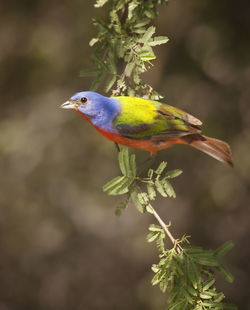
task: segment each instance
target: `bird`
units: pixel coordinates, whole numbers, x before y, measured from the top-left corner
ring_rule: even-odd
[[[232,155],[230,147],[226,142],[206,136],[201,133],[201,127],[202,123],[199,119],[180,109],[158,101],[145,99],[137,97],[123,96],[119,96],[107,97],[92,91],[81,91],[74,94],[71,98],[60,106],[64,109],[72,109],[82,116],[104,137],[118,144],[147,151],[153,156],[159,151],[170,147],[175,144],[182,144],[189,145],[211,156],[219,161],[233,166]]]

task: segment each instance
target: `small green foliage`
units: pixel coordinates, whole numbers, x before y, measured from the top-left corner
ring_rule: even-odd
[[[152,21],[157,17],[157,5],[169,2],[166,0],[152,0],[148,1],[130,0],[97,0],[95,6],[99,8],[109,4],[109,21],[93,19],[93,23],[97,29],[97,35],[89,41],[89,45],[96,47],[92,60],[97,68],[91,71],[91,75],[95,76],[95,80],[90,89],[96,91],[105,79],[104,91],[109,92],[116,84],[116,88],[112,90],[113,95],[127,95],[132,96],[136,95],[145,98],[160,99],[162,96],[152,89],[151,86],[141,81],[140,75],[148,70],[152,65],[151,61],[156,58],[152,47],[164,44],[168,42],[167,36],[155,36],[156,27],[152,25]],[[89,75],[89,70],[81,71],[80,75],[83,76]],[[125,63],[123,69],[120,69],[121,73],[117,73],[117,67],[121,67],[121,62]]]
[[[157,175],[161,175],[165,168],[166,168],[167,164],[167,162],[163,162],[165,161],[161,162],[159,166],[158,167],[155,172]]]
[[[130,157],[129,154],[128,148],[123,148],[119,153],[118,157],[120,169],[123,175],[130,177],[135,177],[136,175],[136,169],[135,156],[133,153]]]
[[[123,175],[115,178],[107,183],[103,186],[103,191],[107,191],[109,195],[122,195],[129,192],[131,184],[134,182],[134,179],[136,175],[135,155],[133,154],[130,156],[127,148],[123,148],[121,152],[119,152],[119,161],[120,169]]]
[[[167,179],[171,177],[172,178],[181,174],[180,170],[169,171],[164,174],[165,169],[167,165],[167,162],[162,162],[156,170],[151,169],[147,172],[148,177],[136,177],[136,159],[134,154],[130,155],[128,149],[128,148],[123,147],[119,153],[118,157],[119,165],[122,175],[115,178],[103,186],[103,190],[110,195],[122,195],[128,193],[131,197],[136,206],[141,213],[147,212],[152,213],[152,209],[150,205],[150,200],[155,200],[157,190],[163,197],[176,197],[173,187]],[[145,192],[141,191],[141,186],[145,186]]]
[[[159,252],[159,264],[153,264],[152,269],[155,274],[152,280],[152,285],[158,285],[162,292],[168,291],[169,296],[168,301],[169,305],[168,310],[173,309],[185,309],[189,310],[196,309],[216,309],[220,310],[224,309],[236,309],[236,307],[222,302],[225,297],[223,293],[217,291],[215,284],[215,272],[218,271],[230,284],[233,280],[233,275],[221,264],[220,260],[233,246],[233,242],[229,241],[225,243],[216,250],[205,250],[200,247],[190,247],[187,237],[183,236],[180,241],[176,240],[174,246],[167,250],[165,246],[166,232],[162,226],[151,224],[149,227],[149,233],[146,240],[151,243],[155,241]],[[157,192],[164,197],[171,197],[175,198],[175,193],[169,179],[175,178],[181,174],[180,170],[165,171],[167,167],[167,163],[162,161],[155,171],[151,167],[147,172],[147,177],[138,177],[136,174],[136,159],[134,154],[130,155],[127,147],[122,149],[118,156],[120,169],[122,174],[106,184],[103,189],[110,195],[121,195],[126,193],[126,201],[116,208],[115,214],[120,216],[122,209],[126,208],[130,199],[131,199],[140,213],[145,213],[154,214],[154,210],[150,202],[156,198]],[[169,228],[170,224],[165,227]]]
[[[160,226],[153,224],[152,223],[149,227],[149,229],[150,233],[147,236],[147,240],[148,242],[152,242],[156,240],[159,251],[162,252],[164,251],[164,244],[165,234],[164,230]],[[153,267],[152,268],[153,270]]]
[[[167,165],[167,163],[163,161],[164,162],[161,162],[159,166],[156,170],[155,172],[157,176],[155,179],[155,184],[154,182],[157,191],[164,197],[171,197],[176,198],[176,195],[174,190],[171,184],[168,180],[170,178],[174,178],[178,176],[182,173],[182,171],[178,169],[177,170],[169,171],[162,177],[161,176]]]
[[[229,252],[234,246],[233,242],[232,241],[228,241],[226,242],[215,251],[215,255],[219,258],[223,256]]]
[[[102,7],[105,3],[109,1],[110,0],[99,0],[95,2],[97,3],[93,6],[98,7]]]
[[[150,232],[147,237],[148,242],[156,241],[160,254],[160,259],[159,263],[152,266],[152,269],[155,274],[152,280],[152,285],[159,285],[160,289],[164,292],[168,289],[169,297],[169,305],[168,310],[173,309],[236,309],[236,307],[222,302],[225,297],[223,293],[217,292],[215,285],[215,271],[221,269],[226,269],[220,262],[217,254],[219,249],[215,250],[205,250],[201,248],[187,246],[183,247],[187,241],[185,237],[180,241],[171,249],[159,248],[158,244],[162,242],[162,235],[164,232],[161,227],[151,224],[149,228]],[[221,248],[229,248],[228,243],[226,243]],[[230,241],[230,249],[234,243]],[[224,275],[225,279],[229,280],[227,275]]]
[[[140,201],[142,200],[138,198],[141,196],[139,196],[139,192],[138,192],[136,187],[134,187],[132,192],[131,195],[132,200],[136,207],[140,213],[145,213],[146,209],[144,204]]]

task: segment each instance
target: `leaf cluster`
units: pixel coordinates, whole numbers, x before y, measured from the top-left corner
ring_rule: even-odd
[[[157,5],[167,3],[169,0],[150,0],[146,1],[134,0],[98,0],[94,7],[101,7],[109,1],[109,21],[93,19],[93,22],[97,29],[97,33],[96,37],[91,39],[90,46],[97,46],[92,58],[96,68],[89,70],[81,71],[81,76],[96,76],[90,90],[97,90],[103,80],[105,80],[104,91],[109,92],[116,84],[116,88],[112,91],[113,95],[119,95],[140,96],[146,98],[158,99],[162,97],[149,86],[141,80],[140,75],[145,72],[152,66],[152,62],[156,57],[152,47],[163,44],[167,42],[168,38],[164,36],[155,36],[156,27],[151,24],[157,15]],[[124,67],[119,74],[117,69],[121,63]]]
[[[220,258],[233,248],[233,244],[230,240],[222,245],[222,246],[215,250],[205,250],[200,247],[193,247],[189,246],[188,238],[184,235],[180,241],[176,240],[173,247],[168,250],[165,246],[166,233],[162,226],[151,224],[149,227],[149,233],[146,241],[151,242],[155,241],[159,252],[159,264],[153,264],[152,269],[155,274],[152,280],[152,285],[159,285],[162,292],[168,291],[168,301],[169,305],[168,310],[192,310],[190,309],[203,310],[211,309],[220,310],[233,310],[237,308],[233,305],[222,302],[225,297],[223,293],[217,291],[215,284],[215,271],[218,271],[228,282],[233,283],[233,276],[220,262]],[[127,195],[126,201],[119,205],[116,210],[116,215],[120,215],[123,208],[126,208],[131,199],[141,213],[146,213],[154,214],[154,210],[150,202],[156,198],[157,193],[164,197],[176,197],[174,190],[169,180],[180,175],[183,172],[179,170],[166,171],[167,163],[162,161],[156,170],[150,168],[147,173],[147,177],[137,177],[136,159],[134,154],[130,155],[127,147],[122,149],[118,156],[120,168],[122,175],[115,178],[102,187],[110,195]]]
[[[180,170],[165,171],[167,165],[166,161],[161,163],[156,170],[150,169],[148,170],[147,177],[141,177],[137,176],[136,165],[136,159],[134,154],[130,155],[128,149],[123,147],[118,156],[119,164],[122,175],[117,177],[113,179],[103,186],[103,190],[110,195],[120,195],[127,194],[126,205],[122,204],[123,205],[117,208],[120,209],[125,208],[131,198],[134,203],[139,211],[143,213],[147,212],[152,213],[152,207],[149,201],[155,200],[157,191],[162,197],[171,197],[175,198],[176,196],[175,192],[169,180],[180,175],[183,172]],[[120,213],[116,211],[116,215]]]
[[[168,310],[189,310],[193,309],[200,310],[210,309],[219,310],[225,309],[232,310],[237,308],[233,305],[222,302],[225,297],[223,293],[217,291],[215,284],[215,270],[219,271],[227,281],[231,283],[233,281],[233,277],[229,271],[220,263],[219,259],[227,253],[234,246],[231,241],[225,242],[222,246],[215,250],[205,250],[199,247],[192,247],[190,246],[182,247],[183,244],[187,244],[188,240],[185,236],[171,249],[165,249],[162,241],[164,233],[163,229],[157,225],[149,225],[150,232],[147,237],[148,242],[156,241],[160,254],[160,263],[152,265],[152,269],[155,274],[152,280],[152,285],[159,285],[160,289],[164,292],[168,290],[169,296],[168,301],[169,305]]]

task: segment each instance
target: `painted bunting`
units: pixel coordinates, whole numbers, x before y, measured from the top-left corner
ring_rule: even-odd
[[[112,97],[106,97],[94,92],[88,91],[83,91],[75,94],[67,101],[61,105],[61,108],[74,110],[90,122],[100,134],[110,140],[123,145],[148,151],[154,156],[158,151],[169,147],[175,144],[185,144],[190,145],[206,153],[219,161],[227,163],[232,166],[233,165],[230,147],[226,142],[216,139],[208,137],[202,135],[200,127],[202,123],[199,119],[177,108],[161,102],[133,97],[124,96]]]

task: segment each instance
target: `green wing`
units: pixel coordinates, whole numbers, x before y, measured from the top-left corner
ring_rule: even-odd
[[[199,126],[202,124],[198,119],[179,109],[156,101],[132,97],[113,97],[121,103],[121,113],[114,119],[113,124],[114,128],[123,136],[135,139],[152,139],[156,141],[166,140],[166,139],[178,137],[192,133],[196,133],[200,132]]]

